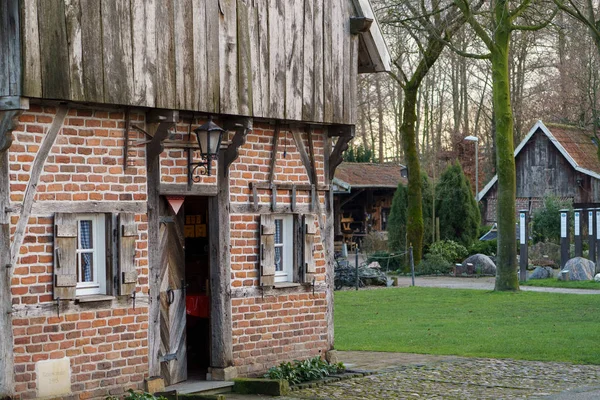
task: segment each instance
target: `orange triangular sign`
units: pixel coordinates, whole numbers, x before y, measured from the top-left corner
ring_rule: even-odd
[[[184,196],[167,196],[167,200],[168,202],[175,214],[179,214],[178,213],[182,206],[184,202],[185,198]]]

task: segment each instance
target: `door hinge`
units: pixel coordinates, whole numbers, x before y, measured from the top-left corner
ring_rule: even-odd
[[[173,360],[177,360],[177,358],[176,353],[170,353],[159,357],[159,362],[169,362]]]

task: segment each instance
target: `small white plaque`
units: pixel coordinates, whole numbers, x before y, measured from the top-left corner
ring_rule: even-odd
[[[36,364],[37,397],[56,397],[71,394],[71,378],[70,359],[66,357],[61,359],[38,361]]]
[[[564,212],[562,212],[561,215],[561,238],[566,238],[567,236],[567,214]]]
[[[580,236],[580,214],[579,212],[575,212],[574,215],[574,227],[575,233],[574,231],[575,236]]]
[[[526,235],[525,234],[526,229],[525,228],[525,213],[520,213],[520,244],[524,244],[526,243],[525,238]]]
[[[593,211],[588,211],[588,234],[589,236],[593,236],[593,231],[594,233],[593,226]]]

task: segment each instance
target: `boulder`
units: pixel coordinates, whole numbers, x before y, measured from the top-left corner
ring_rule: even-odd
[[[562,280],[565,274],[563,275],[564,272],[568,271],[569,280],[574,281],[578,281],[593,280],[595,272],[595,263],[587,259],[580,257],[576,257],[568,260],[560,274],[559,273],[558,279]]]
[[[481,254],[476,254],[469,257],[463,261],[462,265],[467,265],[468,263],[473,264],[473,268],[475,272],[480,274],[487,275],[496,275],[496,266],[492,260],[487,255]]]
[[[553,276],[553,271],[551,267],[548,267],[536,266],[529,276],[528,279],[543,279],[552,278]]]
[[[599,273],[595,275],[594,280],[594,281],[599,282],[600,282],[600,273]]]

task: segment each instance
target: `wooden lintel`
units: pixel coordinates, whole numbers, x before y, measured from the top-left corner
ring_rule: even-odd
[[[292,211],[291,205],[286,203],[284,204],[279,203],[273,211],[271,204],[266,203],[260,204],[256,207],[252,204],[247,204],[233,203],[230,207],[230,214],[254,214],[275,213],[279,214],[292,213],[313,213],[309,204],[297,204],[295,208]]]
[[[270,182],[251,182],[250,185],[253,190],[255,188],[263,190],[269,190],[275,187],[279,190],[296,191],[298,190],[303,191],[311,191],[312,188],[315,187],[316,191],[328,191],[330,187],[327,185],[296,184],[286,183],[275,183],[271,184]]]
[[[270,169],[269,174],[269,182],[273,182],[275,175],[275,168],[277,155],[278,151],[278,147],[280,130],[280,126],[279,122],[277,122],[274,130],[273,139],[273,147],[271,157]]]
[[[130,213],[143,214],[147,212],[147,206],[146,202],[139,201],[125,202],[117,201],[103,202],[91,201],[81,202],[59,201],[45,201],[43,202],[34,203],[31,211],[31,215],[50,215],[59,211],[65,213],[113,213],[126,212]],[[22,205],[13,203],[10,207],[10,213],[21,213]]]
[[[29,110],[29,99],[24,97],[16,96],[0,96],[0,111],[24,110]]]
[[[179,111],[173,110],[169,110],[153,109],[147,112],[146,119],[147,123],[175,123],[179,122]]]
[[[204,185],[196,184],[189,186],[186,184],[161,184],[159,191],[160,195],[166,195],[189,196],[197,196],[212,197],[218,195],[218,189],[217,185]]]
[[[331,154],[329,157],[329,179],[332,180],[335,174],[335,171],[339,165],[343,160],[343,154],[348,148],[349,142],[353,139],[354,135],[344,135],[339,137]]]
[[[297,149],[300,155],[301,160],[304,166],[308,176],[311,184],[317,184],[314,180],[314,176],[312,172],[313,167],[305,147],[300,130],[296,128],[291,128],[292,135],[296,144]]]

